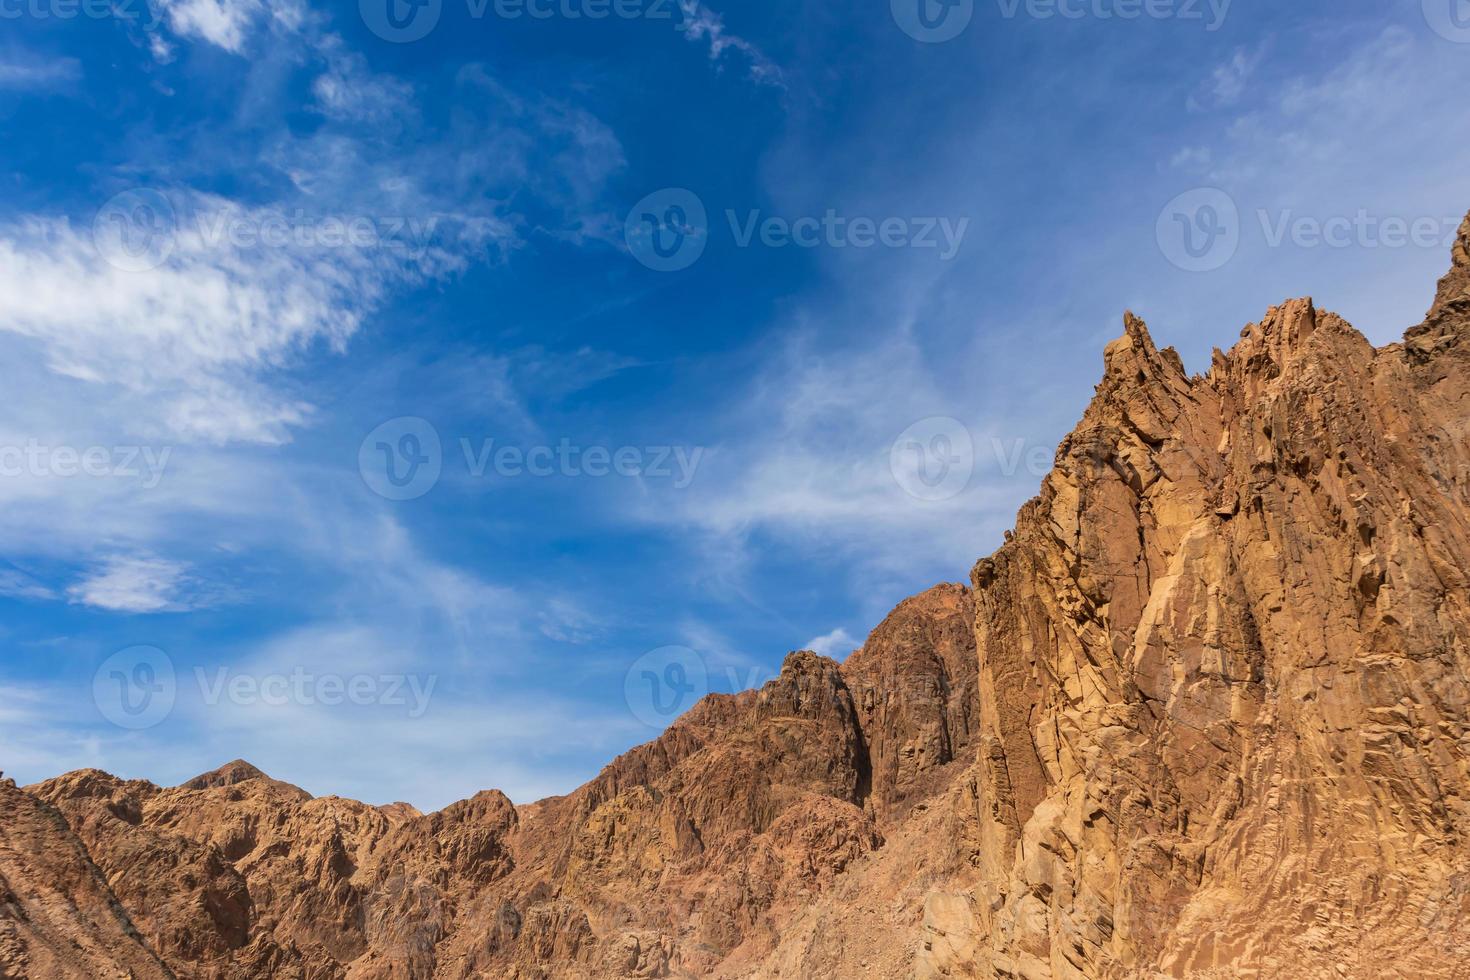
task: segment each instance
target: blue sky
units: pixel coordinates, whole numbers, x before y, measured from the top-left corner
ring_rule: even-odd
[[[312,791],[435,807],[492,786],[523,802],[575,787],[701,692],[760,684],[797,647],[845,656],[899,599],[940,581],[960,581],[1000,540],[1100,377],[1101,351],[1132,308],[1196,370],[1274,302],[1309,294],[1383,344],[1422,317],[1469,199],[1470,5],[1460,0],[1341,1],[999,0],[849,3],[395,1],[171,0],[149,7],[26,0],[0,4],[0,556],[0,768],[24,783],[84,765],[172,783],[239,755]]]

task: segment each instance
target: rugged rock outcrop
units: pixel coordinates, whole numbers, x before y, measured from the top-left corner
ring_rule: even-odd
[[[1128,976],[1145,969],[1170,975],[1453,976],[1470,966],[1466,932],[1470,674],[1470,445],[1470,318],[1466,314],[1468,220],[1432,313],[1403,343],[1376,350],[1345,322],[1302,299],[1272,310],[1202,377],[1189,377],[1172,351],[1158,351],[1137,319],[1106,352],[1106,375],[1090,408],[1004,548],[974,568],[983,731],[979,754],[981,873],[971,899],[979,972],[1064,977]]]
[[[167,978],[172,974],[139,935],[110,889],[108,882],[59,812],[17,788],[13,780],[0,779],[0,976],[7,979],[28,977]]]
[[[1301,299],[1274,309],[1195,377],[1130,314],[1088,410],[1001,550],[974,566],[970,586],[944,585],[902,603],[844,664],[799,651],[762,690],[708,697],[653,742],[630,751],[573,794],[519,807],[492,791],[433,814],[311,796],[238,761],[171,790],[83,770],[22,790],[0,783],[0,977],[396,978],[857,977],[1443,977],[1470,976],[1470,344],[1470,219],[1428,317],[1399,343],[1376,349],[1341,319]]]

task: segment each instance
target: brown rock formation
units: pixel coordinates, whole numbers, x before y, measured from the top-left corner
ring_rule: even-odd
[[[12,780],[0,778],[0,977],[168,978],[172,975],[133,927],[125,910],[117,903],[108,882],[59,812],[17,788]]]
[[[1002,549],[974,567],[971,588],[943,585],[901,604],[845,664],[798,652],[763,690],[708,697],[655,741],[628,752],[571,795],[520,807],[490,791],[434,814],[311,796],[238,761],[171,790],[84,770],[24,790],[0,783],[0,977],[396,978],[857,977],[1458,977],[1470,975],[1470,261],[1469,219],[1429,316],[1400,343],[1377,349],[1339,318],[1302,299],[1272,310],[1198,377],[1129,315],[1094,400]]]

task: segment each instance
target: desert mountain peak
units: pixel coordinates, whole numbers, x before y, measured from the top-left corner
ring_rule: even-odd
[[[199,775],[181,784],[180,788],[196,790],[229,786],[254,779],[265,779],[269,778],[263,771],[242,759],[236,759],[213,770]]]

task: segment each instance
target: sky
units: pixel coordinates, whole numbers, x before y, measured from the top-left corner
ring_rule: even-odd
[[[706,693],[759,686],[798,648],[844,658],[903,597],[955,580],[998,545],[1088,402],[1127,309],[1198,371],[1273,304],[1308,294],[1383,345],[1423,318],[1470,200],[1470,4],[1463,0],[786,0],[371,0],[332,4],[298,0],[0,0],[0,769],[23,784],[85,766],[171,785],[239,756],[312,792],[435,808],[493,786],[520,803],[570,791]]]

